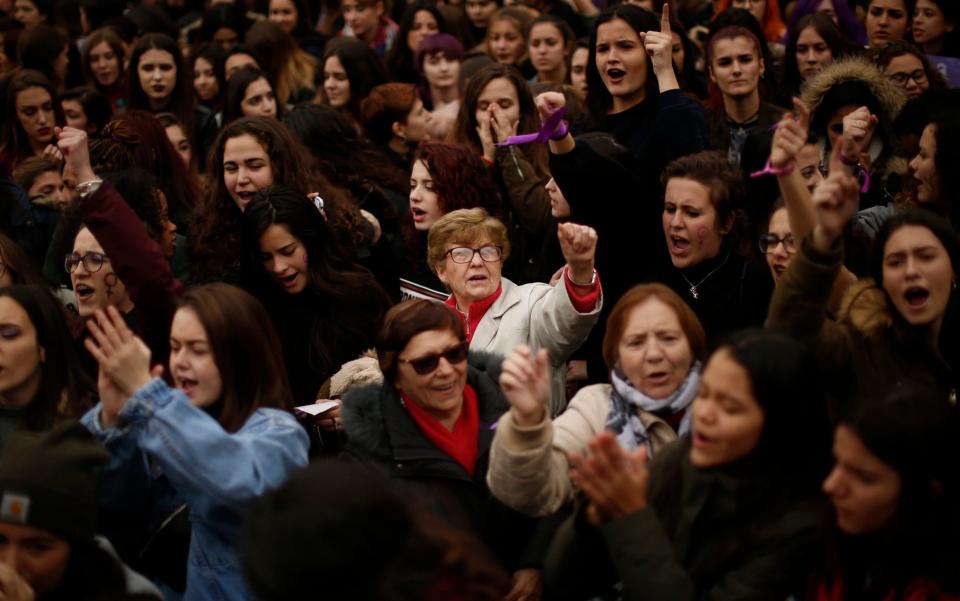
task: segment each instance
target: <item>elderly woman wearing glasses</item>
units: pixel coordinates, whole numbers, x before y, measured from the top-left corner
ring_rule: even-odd
[[[474,533],[487,544],[501,564],[514,574],[514,587],[518,593],[537,584],[544,546],[538,544],[537,521],[506,508],[494,498],[485,484],[489,450],[494,434],[491,427],[509,407],[498,385],[502,358],[484,353],[469,353],[464,323],[454,310],[440,303],[417,298],[395,306],[387,312],[375,346],[384,382],[352,387],[345,397],[341,416],[347,439],[345,453],[384,467],[406,498],[453,528]]]
[[[506,356],[522,343],[536,350],[546,348],[554,369],[551,392],[550,414],[558,415],[566,405],[564,364],[584,341],[597,320],[602,303],[601,287],[594,266],[597,233],[589,227],[568,223],[559,225],[558,237],[566,264],[556,285],[533,283],[519,286],[501,276],[502,267],[510,252],[507,230],[503,223],[487,214],[483,209],[461,209],[449,213],[438,220],[430,229],[428,240],[428,263],[451,293],[445,304],[457,310],[463,321],[470,350],[490,352]]]

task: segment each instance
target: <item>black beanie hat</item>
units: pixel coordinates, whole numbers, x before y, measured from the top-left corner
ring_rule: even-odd
[[[94,468],[107,462],[110,456],[78,421],[66,421],[45,432],[39,433],[22,431],[12,434],[0,455],[0,521],[26,525],[50,531],[72,542],[87,542],[93,539],[96,532],[97,501]]]

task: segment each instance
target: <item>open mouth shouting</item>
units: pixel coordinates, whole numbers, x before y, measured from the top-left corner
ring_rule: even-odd
[[[689,253],[690,247],[690,241],[685,237],[677,235],[671,235],[669,239],[670,243],[670,253],[675,256],[680,257],[684,257]]]
[[[79,303],[88,303],[93,301],[96,292],[94,288],[86,284],[81,283],[77,283],[74,287],[76,298]]]
[[[617,85],[622,84],[626,76],[626,71],[622,69],[617,67],[609,68],[604,72],[610,85]]]
[[[921,310],[926,307],[930,296],[929,290],[920,286],[914,286],[907,289],[904,293],[904,297],[909,308],[915,310]]]
[[[198,385],[198,381],[184,376],[175,376],[175,380],[178,388],[179,388],[190,398],[192,398]]]

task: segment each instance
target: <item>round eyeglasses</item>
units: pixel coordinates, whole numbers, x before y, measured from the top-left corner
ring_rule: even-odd
[[[484,262],[495,262],[500,260],[502,255],[502,247],[491,245],[486,245],[478,248],[462,247],[456,247],[451,249],[446,252],[455,263],[465,264],[471,262],[476,254],[479,254],[481,258]]]
[[[76,271],[78,265],[82,262],[85,270],[89,273],[94,273],[99,271],[108,259],[105,254],[90,251],[82,255],[76,253],[72,253],[66,256],[64,262],[64,268],[69,273]]]

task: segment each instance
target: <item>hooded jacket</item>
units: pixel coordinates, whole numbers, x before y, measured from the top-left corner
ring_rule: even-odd
[[[870,172],[872,185],[870,191],[861,195],[860,209],[889,204],[900,189],[900,178],[907,172],[907,161],[898,155],[897,138],[894,132],[894,122],[907,99],[903,91],[887,79],[877,67],[865,59],[856,56],[835,61],[807,80],[803,88],[801,98],[811,111],[811,127],[821,138],[821,151],[829,156],[825,124],[832,115],[823,114],[822,105],[830,90],[842,83],[856,81],[863,85],[876,99],[878,123],[870,151],[871,159]],[[883,142],[879,147],[876,140]]]
[[[885,291],[870,280],[858,282],[847,291],[836,323],[827,318],[827,304],[843,255],[842,243],[824,254],[813,247],[807,237],[776,287],[766,326],[784,329],[798,339],[810,344],[821,367],[820,376],[826,379],[825,388],[834,401],[833,418],[840,418],[861,404],[882,399],[898,387],[920,387],[934,390],[945,399],[955,394],[955,380],[950,369],[934,347],[917,329],[905,323],[891,306]]]

